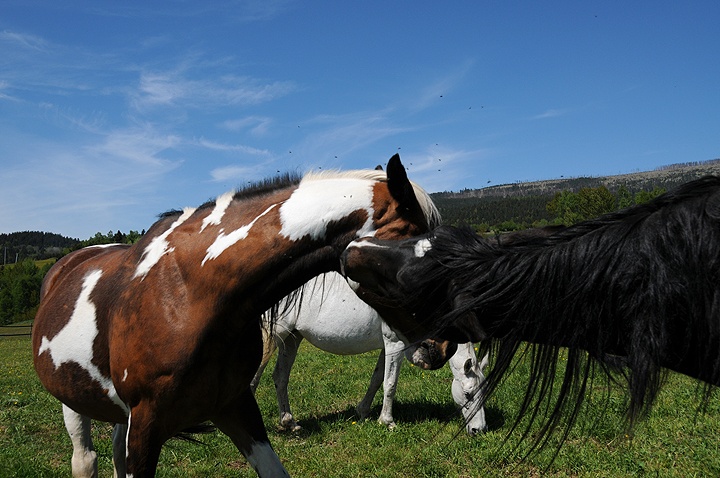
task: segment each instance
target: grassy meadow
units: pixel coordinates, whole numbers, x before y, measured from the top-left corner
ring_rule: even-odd
[[[450,396],[451,373],[447,367],[433,373],[403,364],[394,410],[397,428],[392,432],[376,422],[382,397],[377,395],[372,418],[360,422],[354,413],[354,405],[362,398],[376,360],[376,353],[347,357],[329,355],[303,343],[291,376],[290,404],[304,429],[296,434],[277,431],[277,406],[269,367],[258,390],[258,400],[273,445],[292,477],[491,477],[562,476],[593,477],[659,476],[663,477],[720,476],[720,403],[715,392],[707,409],[698,413],[696,384],[684,377],[671,374],[651,415],[635,428],[631,437],[623,430],[623,392],[612,388],[607,406],[588,406],[554,461],[552,447],[523,461],[518,458],[523,449],[517,431],[504,441],[522,396],[525,370],[521,365],[507,380],[486,407],[490,431],[478,437],[468,437]],[[0,337],[0,477],[70,477],[71,446],[63,425],[60,405],[41,386],[33,371],[29,337]],[[164,446],[158,471],[159,477],[256,476],[224,434],[201,435],[202,445],[172,440]],[[100,476],[112,477],[110,425],[96,424],[93,433],[99,457]]]

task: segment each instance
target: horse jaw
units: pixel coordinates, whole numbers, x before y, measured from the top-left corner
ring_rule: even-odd
[[[456,352],[458,347],[457,343],[442,340],[426,339],[419,343],[412,353],[412,355],[407,357],[410,362],[419,367],[425,370],[436,370],[442,368]]]

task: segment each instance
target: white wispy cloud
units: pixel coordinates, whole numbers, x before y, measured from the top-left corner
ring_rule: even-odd
[[[196,141],[197,145],[203,148],[216,151],[239,153],[255,156],[269,157],[271,154],[268,150],[256,148],[250,146],[239,144],[229,144],[212,141],[201,138]]]
[[[258,167],[250,166],[230,165],[224,167],[216,168],[210,171],[211,178],[215,182],[231,182],[233,181],[238,182],[246,180],[248,178],[253,178],[257,177],[258,171]]]
[[[41,37],[25,33],[20,33],[6,30],[1,32],[0,33],[0,42],[5,43],[9,46],[19,47],[25,50],[45,51],[47,48],[47,42]]]
[[[162,158],[161,154],[177,144],[177,138],[138,129],[112,131],[104,135],[89,135],[71,142],[30,137],[20,133],[0,141],[0,148],[13,159],[13,163],[3,170],[4,186],[0,191],[0,203],[14,206],[0,210],[0,222],[6,220],[19,230],[26,229],[53,231],[82,238],[88,237],[99,230],[105,232],[104,228],[137,228],[149,224],[158,207],[152,205],[152,197],[157,196],[162,182],[169,172],[180,166],[180,161]]]
[[[449,147],[428,146],[422,151],[401,153],[402,160],[408,171],[410,178],[423,186],[428,192],[447,191],[457,189],[457,185],[461,183],[467,176],[467,171],[472,168],[477,169],[478,163],[484,161],[490,154],[488,150],[466,150]]]
[[[567,114],[571,111],[568,109],[548,109],[542,113],[534,116],[530,119],[539,120],[559,117]]]
[[[165,72],[142,72],[139,79],[139,85],[133,99],[133,105],[139,110],[161,106],[175,106],[197,108],[206,108],[221,105],[253,105],[274,100],[290,93],[296,89],[295,85],[289,81],[276,81],[264,83],[259,80],[248,77],[229,74],[218,77],[206,77],[195,79],[187,77],[184,71],[167,71]]]
[[[423,88],[417,96],[413,98],[409,108],[412,111],[420,111],[424,110],[440,101],[441,97],[449,94],[458,87],[458,86],[467,76],[474,66],[474,60],[467,60],[442,76],[431,80],[428,85]]]
[[[136,127],[111,131],[103,136],[99,142],[85,146],[84,149],[89,157],[114,159],[128,164],[143,165],[153,168],[165,169],[174,167],[172,162],[159,156],[165,151],[177,147],[182,144],[182,139],[176,135],[155,132],[150,124],[143,127]]]
[[[346,156],[375,143],[385,140],[389,137],[410,131],[410,127],[400,125],[391,119],[391,110],[361,112],[345,115],[321,115],[310,120],[306,123],[311,129],[299,144],[293,148],[293,153],[310,161],[316,161],[329,155]]]
[[[220,126],[222,128],[229,131],[239,132],[247,130],[254,136],[262,136],[266,134],[273,121],[271,118],[262,116],[250,116],[248,117],[224,121]]]

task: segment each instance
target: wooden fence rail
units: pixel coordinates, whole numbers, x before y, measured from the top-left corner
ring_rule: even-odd
[[[14,325],[6,325],[0,326],[0,337],[30,336],[32,332],[32,325]]]

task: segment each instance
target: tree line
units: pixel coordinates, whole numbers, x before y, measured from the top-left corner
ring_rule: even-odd
[[[498,233],[550,225],[571,225],[584,220],[590,219],[637,204],[643,203],[663,193],[666,189],[655,186],[652,190],[641,190],[633,193],[623,185],[614,193],[604,186],[584,187],[576,191],[568,190],[561,191],[554,194],[501,197],[497,196],[448,198],[443,195],[433,198],[441,213],[445,224],[469,226],[480,233]]]
[[[0,235],[0,245],[3,255],[9,257],[9,261],[4,260],[0,265],[0,325],[5,325],[21,321],[33,319],[39,304],[41,283],[45,275],[55,261],[66,254],[86,246],[116,243],[135,243],[145,232],[131,231],[127,233],[109,231],[107,234],[97,233],[91,238],[82,241],[65,237],[55,234],[31,231]]]

